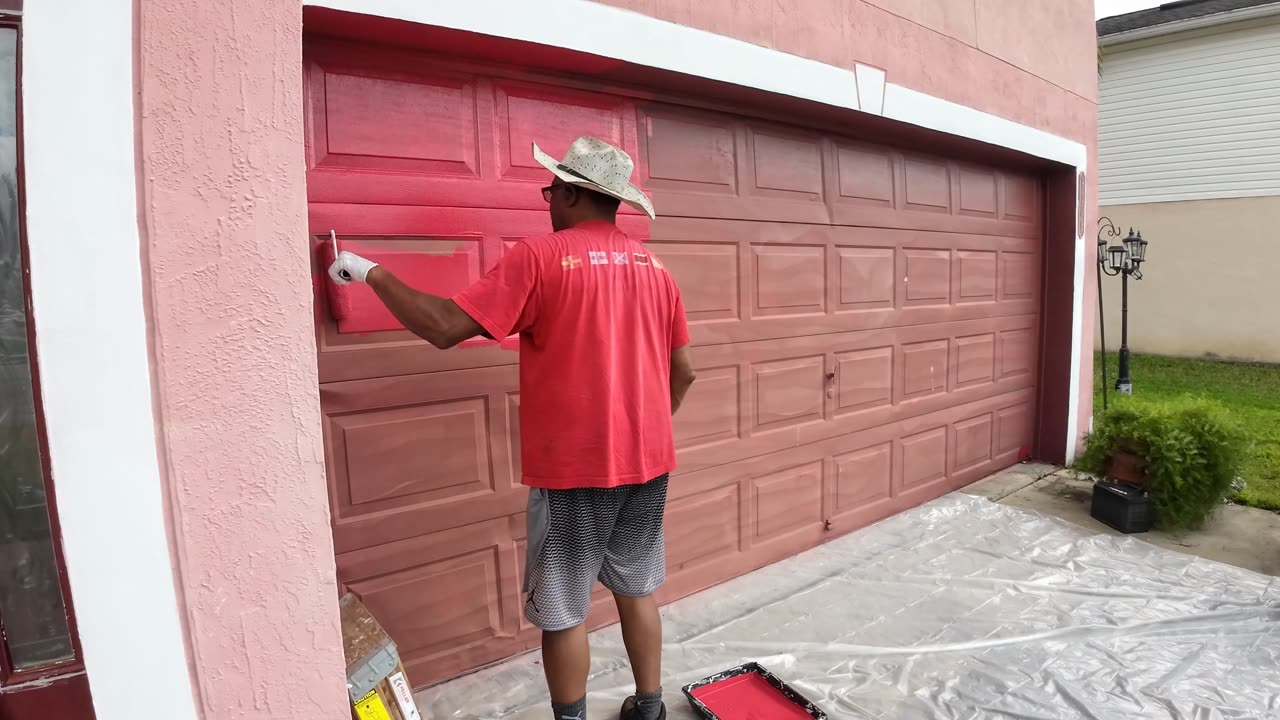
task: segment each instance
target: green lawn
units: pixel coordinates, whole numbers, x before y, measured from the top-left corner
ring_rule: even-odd
[[[1135,399],[1171,400],[1186,396],[1203,397],[1219,401],[1249,430],[1254,442],[1244,473],[1247,488],[1236,500],[1252,506],[1280,512],[1280,366],[1232,363],[1198,359],[1171,358],[1152,356],[1135,356],[1130,360]],[[1102,412],[1101,392],[1102,386],[1100,356],[1095,355],[1095,414]],[[1114,387],[1118,358],[1112,350],[1107,354],[1109,386]]]

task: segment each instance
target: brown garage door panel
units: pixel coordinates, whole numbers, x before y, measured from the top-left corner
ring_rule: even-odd
[[[325,424],[335,543],[339,553],[423,534],[424,529],[442,529],[522,511],[525,494],[519,483],[518,442],[507,441],[518,437],[518,387],[516,366],[497,367],[323,384],[320,392]]]
[[[700,347],[695,350],[700,375],[674,423],[683,473],[869,428],[1034,386],[1034,315],[986,320]]]
[[[947,233],[831,227],[796,224],[660,218],[653,223],[650,246],[680,283],[697,344],[720,343],[1038,313],[1039,247],[1035,239]]]
[[[782,558],[815,543],[927,500],[977,479],[995,469],[1016,462],[1033,435],[1034,389],[1024,388],[910,418],[673,477],[667,523],[670,584],[663,592],[665,598],[679,597]],[[833,529],[823,530],[828,519]]]
[[[639,109],[640,168],[648,173],[643,179],[664,215],[675,216],[869,226],[1017,236],[1039,236],[1040,196],[1035,178],[849,140],[826,138],[817,134],[758,121],[649,103]]]

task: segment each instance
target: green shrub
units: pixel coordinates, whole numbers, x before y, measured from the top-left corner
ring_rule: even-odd
[[[1221,404],[1205,400],[1193,400],[1159,403],[1126,401],[1123,397],[1095,425],[1095,430],[1085,438],[1086,448],[1076,465],[1079,470],[1100,476],[1105,476],[1112,454],[1119,452],[1130,452],[1144,459],[1149,492],[1156,507],[1157,526],[1167,530],[1201,526],[1230,493],[1233,480],[1239,476],[1249,445],[1248,435]]]

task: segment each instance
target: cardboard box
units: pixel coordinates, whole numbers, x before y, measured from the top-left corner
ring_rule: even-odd
[[[414,702],[410,686],[395,644],[385,630],[355,594],[349,592],[340,600],[340,614],[347,674],[348,691],[352,704],[352,716],[357,720],[422,720]]]

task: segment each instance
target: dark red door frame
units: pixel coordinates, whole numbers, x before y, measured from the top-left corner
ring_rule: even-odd
[[[41,717],[50,720],[91,720],[94,716],[61,543],[61,531],[51,470],[36,343],[36,333],[30,284],[29,249],[25,219],[25,202],[23,136],[21,0],[0,0],[0,28],[11,28],[17,32],[16,72],[15,85],[17,182],[20,248],[29,360],[34,402],[36,431],[53,549],[73,652],[70,660],[39,667],[19,670],[14,668],[4,628],[4,617],[0,616],[0,675],[0,720]]]

